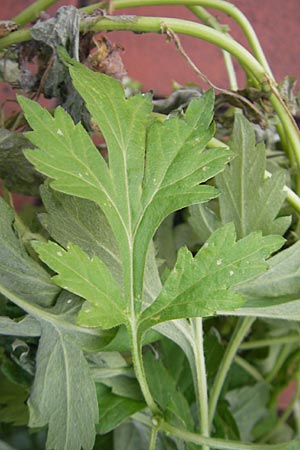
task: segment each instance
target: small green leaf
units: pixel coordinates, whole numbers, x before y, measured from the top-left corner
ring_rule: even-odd
[[[36,262],[27,254],[21,242],[13,231],[12,225],[14,218],[13,212],[7,205],[1,197],[0,200],[0,290],[6,297],[10,298],[9,292],[13,296],[18,295],[23,299],[44,306],[49,306],[54,302],[59,290],[51,280],[49,274]]]
[[[99,423],[97,426],[97,431],[100,433],[107,433],[114,429],[127,419],[137,412],[146,407],[145,403],[128,398],[119,396],[111,393],[105,395],[98,398],[99,408]]]
[[[29,402],[30,416],[29,426],[34,427],[42,427],[48,424],[48,434],[46,448],[50,450],[92,450],[95,436],[95,425],[98,421],[98,408],[95,385],[91,377],[87,363],[80,349],[64,335],[62,329],[45,322],[42,325],[43,331],[39,346],[37,357],[37,368],[32,391]]]
[[[165,413],[169,415],[172,422],[177,425],[182,427],[186,427],[191,431],[193,428],[193,420],[190,411],[189,405],[186,399],[180,389],[177,389],[177,384],[172,374],[163,365],[161,360],[155,358],[154,355],[149,352],[144,356],[144,361],[147,378],[149,385],[155,399]]]
[[[197,205],[192,205],[189,209],[190,217],[188,218],[188,222],[191,226],[194,231],[197,235],[201,243],[205,242],[215,230],[221,226],[221,223],[216,214],[209,208],[205,205],[199,204],[195,204]],[[223,192],[222,196],[225,194]]]
[[[295,320],[300,321],[300,297],[299,293],[300,289],[299,275],[300,259],[300,243],[298,242],[288,248],[282,251],[273,257],[268,261],[270,268],[267,272],[247,282],[241,284],[237,289],[245,298],[245,302],[242,308],[235,311],[233,314],[249,316],[263,317],[277,319]]]
[[[251,442],[253,441],[253,437],[252,433],[255,425],[264,418],[268,411],[268,404],[270,397],[270,386],[263,382],[259,382],[252,386],[247,386],[227,392],[225,398],[229,404],[229,408],[234,418],[239,430],[241,440]]]
[[[28,391],[23,387],[11,382],[5,377],[0,373],[0,416],[0,421],[7,423],[12,423],[16,426],[26,425],[28,421],[28,409],[25,403],[28,397]]]
[[[32,144],[30,142],[22,133],[16,132],[12,132],[6,129],[0,128],[0,177],[4,182],[7,189],[12,192],[16,192],[25,195],[38,195],[38,187],[43,182],[43,178],[26,159],[23,153],[24,149],[32,148]]]
[[[268,266],[265,260],[271,253],[275,251],[283,244],[284,240],[278,236],[272,236],[262,237],[260,233],[254,233],[237,242],[233,225],[228,224],[214,233],[194,258],[186,248],[180,250],[176,264],[157,299],[143,312],[140,318],[140,330],[143,331],[163,321],[187,317],[203,317],[213,315],[220,309],[231,311],[243,305],[244,301],[242,296],[235,290],[229,289],[244,281],[250,279],[267,270]]]
[[[115,430],[114,435],[114,450],[149,450],[150,432],[149,426],[143,424],[136,421],[129,421],[122,424]],[[161,443],[159,436],[158,435],[156,450],[165,450],[166,447]]]
[[[264,179],[266,161],[265,152],[265,147],[263,143],[255,144],[255,135],[253,127],[242,114],[236,114],[233,132],[232,136],[228,144],[236,156],[221,174],[217,178],[217,184],[222,192],[219,200],[222,223],[234,222],[239,239],[254,231],[261,231],[263,235],[272,234],[283,234],[290,224],[290,217],[277,217],[285,198],[284,186],[285,182],[285,175],[284,171],[273,174],[272,178]]]
[[[39,337],[41,333],[41,329],[38,321],[30,316],[25,316],[22,320],[18,322],[11,319],[7,317],[0,316],[0,334],[5,335],[17,336],[28,337]]]
[[[96,256],[90,258],[80,247],[70,244],[66,250],[54,243],[50,242],[46,244],[36,242],[33,246],[38,253],[41,259],[47,263],[58,274],[52,278],[58,285],[86,299],[89,303],[84,305],[79,316],[79,323],[84,326],[100,326],[105,329],[113,327],[122,323],[126,323],[126,304],[119,285],[114,279],[105,264]]]

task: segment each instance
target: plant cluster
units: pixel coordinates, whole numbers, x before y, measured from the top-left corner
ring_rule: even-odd
[[[299,281],[300,141],[296,121],[298,102],[291,78],[277,85],[250,23],[234,5],[222,0],[116,0],[111,4],[93,4],[83,8],[61,7],[55,16],[24,27],[55,1],[38,0],[11,21],[0,24],[1,71],[3,80],[18,88],[21,111],[2,118],[0,149],[0,173],[3,195],[0,199],[0,422],[0,447],[4,449],[93,450],[300,450],[300,353],[299,349],[300,289]],[[204,78],[180,44],[179,34],[187,34],[213,43],[223,50],[232,89],[215,93],[213,88],[179,87],[169,98],[158,101],[139,91],[138,85],[127,79],[118,48],[104,35],[96,40],[95,32],[124,29],[139,33],[152,32],[163,33],[173,41],[184,58]],[[103,9],[131,7],[140,5],[185,4],[195,15],[195,22],[168,18],[107,15]],[[241,26],[252,48],[252,54],[229,36],[228,31],[204,8],[208,7],[228,13]],[[247,88],[238,91],[230,54],[237,58],[247,76]],[[293,397],[285,411],[278,410],[278,397],[291,381],[296,383]],[[14,192],[33,196],[36,202],[19,212],[14,208]],[[43,108],[38,102],[42,94],[59,102],[58,108]]]

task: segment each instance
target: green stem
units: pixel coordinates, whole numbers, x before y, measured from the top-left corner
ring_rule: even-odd
[[[281,351],[279,353],[275,363],[271,371],[266,378],[266,380],[268,383],[272,383],[272,382],[281,368],[284,363],[290,352],[290,347],[289,345],[285,345]]]
[[[220,47],[232,54],[239,60],[242,65],[246,67],[261,84],[266,84],[265,73],[263,68],[251,54],[244,47],[221,32],[201,24],[187,20],[159,17],[140,17],[142,16],[116,17],[113,16],[109,18],[104,16],[95,23],[88,27],[89,30],[97,31],[104,30],[110,31],[115,30],[128,30],[138,32],[145,32],[164,33],[164,28],[169,28],[176,33],[179,33],[197,37]],[[88,20],[85,24],[88,25]]]
[[[290,147],[293,151],[293,157],[295,158],[298,168],[300,168],[300,153],[298,148],[299,147],[295,145],[300,142],[299,130],[293,118],[287,109],[282,100],[275,86],[272,87],[272,94],[269,99],[273,107],[277,114],[285,133],[287,150]]]
[[[159,429],[157,425],[159,425],[157,424],[155,425],[153,425],[151,429],[151,436],[149,446],[149,450],[155,450],[156,446],[156,444],[157,434]],[[153,420],[155,420],[154,418]]]
[[[300,144],[299,133],[295,126],[292,119],[283,102],[281,101],[275,86],[269,73],[265,71],[264,67],[241,45],[221,32],[200,24],[185,20],[155,17],[117,16],[107,17],[84,19],[81,24],[82,31],[98,31],[127,30],[135,32],[148,32],[163,33],[164,27],[170,29],[174,32],[193,36],[204,40],[214,44],[235,56],[246,71],[248,71],[264,90],[273,92],[270,98],[274,108],[278,115],[285,131],[286,137],[293,152],[298,165],[300,168]],[[21,30],[10,34],[0,40],[0,49],[3,49],[12,44],[28,40],[31,38],[30,30]],[[133,5],[133,2],[127,2],[125,6]],[[188,4],[188,0],[179,3],[181,4]],[[150,4],[148,0],[145,0],[146,4]],[[211,6],[216,3],[211,1]],[[153,4],[158,4],[152,0]],[[120,1],[117,6],[121,5]]]
[[[205,7],[216,9],[223,12],[237,22],[237,23],[243,31],[256,58],[266,70],[268,74],[272,77],[272,73],[257,36],[251,24],[245,15],[234,5],[226,1],[220,0],[114,0],[114,8],[117,9],[129,8],[139,6],[149,6],[172,5],[182,5],[192,7],[195,14],[196,8]],[[103,5],[103,1],[102,3],[97,3],[83,9],[85,12],[92,12],[97,7]]]
[[[184,5],[190,8],[196,15],[203,16],[203,6],[213,8],[219,10],[233,18],[243,31],[247,39],[255,57],[264,69],[271,81],[275,82],[273,75],[256,34],[251,24],[243,13],[234,5],[226,1],[220,0],[143,0],[143,2],[140,0],[115,0],[114,5],[115,9],[128,8],[138,6],[152,6],[164,4],[169,5]],[[271,97],[271,101],[275,110],[280,117],[285,130],[287,139],[290,143],[286,148],[287,152],[291,148],[299,168],[300,168],[300,146],[298,130],[292,130],[292,126],[291,119],[283,104],[279,105],[275,98]],[[240,61],[246,72],[253,77],[253,72],[245,65]],[[90,12],[96,5],[90,5]],[[218,47],[222,47],[221,43],[217,43]],[[258,79],[254,75],[254,81]],[[230,82],[234,84],[234,79]],[[272,91],[275,91],[274,86]],[[212,25],[210,19],[210,26]],[[214,27],[216,27],[214,22]]]
[[[240,346],[240,350],[248,350],[262,348],[280,344],[291,344],[296,343],[294,344],[299,344],[300,336],[298,335],[286,335],[288,336],[283,336],[272,338],[260,340],[255,340],[247,342],[242,343]]]
[[[153,398],[148,385],[144,368],[142,354],[142,349],[139,343],[142,339],[139,339],[137,335],[135,326],[129,326],[128,330],[131,340],[131,347],[133,364],[136,376],[138,381],[145,400],[150,410],[154,416],[160,416],[161,412],[158,407]]]
[[[292,398],[288,406],[285,410],[281,417],[278,420],[270,432],[266,434],[263,438],[261,438],[259,442],[263,443],[268,442],[280,427],[282,425],[287,421],[289,417],[292,413],[297,401],[298,401],[300,392],[300,381],[299,374],[296,380],[296,384],[293,397]]]
[[[193,347],[195,362],[197,382],[197,385],[195,386],[197,395],[199,410],[199,415],[200,431],[203,436],[209,437],[210,431],[209,421],[208,398],[208,393],[206,372],[205,361],[204,346],[203,335],[203,323],[202,318],[196,318],[192,319],[193,337],[194,337],[193,341],[194,343]],[[203,450],[209,450],[209,446],[203,446]]]
[[[60,0],[37,0],[29,6],[16,16],[12,19],[15,23],[17,23],[20,27],[23,26],[28,23],[37,19],[40,15],[40,13],[59,1]]]
[[[258,82],[266,86],[265,72],[263,68],[251,54],[241,45],[221,32],[201,24],[186,20],[160,17],[121,16],[104,17],[85,19],[81,22],[81,31],[100,31],[127,30],[135,32],[146,32],[163,33],[164,26],[170,28],[175,32],[193,36],[212,43],[222,48],[235,56],[240,62],[244,66],[251,72]],[[30,29],[26,30],[19,30],[5,37],[0,40],[0,49],[3,49],[10,45],[31,39]]]
[[[269,75],[256,59],[241,45],[229,37],[218,31],[204,25],[181,19],[174,19],[158,17],[148,17],[127,16],[123,17],[104,17],[99,19],[96,24],[91,18],[90,27],[87,20],[81,29],[97,31],[104,30],[110,31],[115,30],[128,30],[138,32],[149,32],[162,33],[166,29],[170,29],[174,32],[193,36],[214,44],[235,56],[242,66],[251,73],[265,91],[273,91],[270,100],[282,124],[288,139],[289,145],[293,152],[299,168],[300,168],[300,145],[299,132],[291,116],[283,102],[280,98],[275,85]]]
[[[185,442],[189,442],[194,443],[201,446],[205,445],[215,449],[216,450],[283,450],[283,444],[287,449],[288,444],[293,445],[299,444],[299,441],[295,441],[272,445],[253,443],[244,443],[236,441],[226,440],[215,438],[208,438],[173,426],[163,421],[159,424],[160,429],[180,439]]]
[[[239,319],[236,327],[233,333],[222,360],[220,364],[212,387],[211,392],[209,404],[209,414],[210,426],[212,424],[216,410],[217,405],[225,380],[229,370],[238,350],[241,343],[245,337],[248,333],[252,325],[256,318],[248,317],[249,318]]]
[[[250,364],[244,359],[236,355],[234,359],[234,361],[250,375],[257,381],[264,381],[264,379],[260,372],[254,367]]]

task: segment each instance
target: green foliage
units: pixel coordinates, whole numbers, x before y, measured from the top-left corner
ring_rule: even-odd
[[[0,421],[7,423],[12,423],[17,426],[25,425],[28,421],[28,409],[25,403],[28,397],[28,391],[23,387],[15,384],[9,380],[0,372],[0,406],[1,404],[0,413]]]
[[[13,212],[4,201],[1,197],[0,200],[0,258],[1,262],[0,269],[0,292],[4,295],[8,297],[10,292],[15,296],[19,296],[24,299],[43,306],[50,306],[54,301],[59,289],[53,285],[48,274],[39,264],[29,257],[22,243],[16,235],[12,227],[14,216]]]
[[[253,278],[268,267],[263,260],[282,244],[282,239],[271,236],[264,239],[258,234],[252,234],[237,243],[233,225],[231,224],[216,231],[197,254],[194,258],[188,250],[183,248],[179,253],[176,264],[157,299],[143,313],[140,320],[142,329],[146,329],[160,322],[186,317],[203,317],[215,314],[219,310],[233,310],[243,305],[243,298],[236,292],[228,289],[245,280]]]
[[[229,404],[229,408],[238,426],[241,440],[250,442],[254,439],[252,434],[254,426],[260,422],[267,414],[268,403],[270,398],[269,389],[268,385],[262,382],[259,382],[252,386],[246,386],[227,392],[226,397],[225,397]]]
[[[284,187],[286,174],[282,171],[279,171],[270,178],[264,179],[264,175],[266,163],[264,142],[255,145],[255,135],[252,125],[240,114],[236,114],[234,125],[233,134],[228,144],[234,153],[235,157],[227,168],[217,178],[217,183],[223,194],[220,198],[220,213],[223,223],[234,222],[236,229],[238,238],[246,236],[251,232],[259,230],[265,235],[270,234],[283,234],[290,224],[290,217],[277,217],[285,197]]]
[[[96,390],[90,374],[88,365],[81,351],[72,341],[68,340],[59,328],[45,323],[42,326],[42,335],[37,356],[37,368],[34,382],[29,402],[30,414],[30,426],[39,428],[49,423],[49,428],[47,440],[47,448],[58,450],[64,448],[78,450],[88,450],[93,448],[95,429],[95,425],[98,420],[98,412]]]
[[[31,147],[31,145],[24,135],[17,132],[10,132],[6,129],[0,128],[0,176],[8,190],[12,192],[16,192],[27,195],[38,195],[38,187],[43,181],[43,177],[36,171],[33,168],[24,156],[23,149]]]
[[[99,258],[95,256],[90,259],[86,253],[79,247],[72,244],[68,246],[66,251],[54,243],[50,242],[47,244],[37,243],[33,246],[43,261],[47,262],[48,266],[58,273],[53,279],[60,286],[86,299],[89,302],[83,308],[79,317],[79,323],[85,326],[100,326],[103,328],[111,328],[126,322],[125,310],[126,308],[126,303],[119,286],[113,278],[106,266]]]
[[[0,420],[35,429],[47,428],[46,450],[136,450],[195,450],[203,445],[203,450],[216,448],[266,450],[257,440],[266,440],[273,424],[278,432],[271,439],[282,444],[281,450],[295,450],[298,444],[294,422],[281,424],[274,405],[275,379],[298,377],[299,351],[296,346],[270,351],[263,363],[246,348],[243,358],[234,359],[241,343],[251,331],[240,318],[236,324],[235,315],[299,320],[299,243],[280,251],[284,234],[292,221],[283,213],[285,173],[280,172],[265,180],[266,152],[263,144],[256,144],[253,127],[240,113],[236,115],[229,147],[211,145],[215,131],[213,90],[209,90],[188,102],[185,111],[165,117],[152,114],[152,96],[141,94],[126,97],[122,85],[106,75],[93,72],[60,51],[54,65],[62,73],[69,71],[80,103],[84,102],[95,129],[99,129],[107,148],[102,154],[84,125],[73,118],[60,106],[52,114],[30,99],[20,96],[19,101],[31,130],[22,139],[30,141],[33,148],[25,150],[25,156],[32,165],[21,169],[35,177],[35,187],[44,176],[48,178],[40,190],[44,210],[39,215],[42,230],[37,225],[31,245],[20,231],[26,226],[4,200],[0,200],[0,328],[3,357],[0,396]],[[54,21],[34,26],[34,38],[46,43],[55,22],[59,28],[57,42],[49,41],[54,48],[67,40],[62,25],[65,10],[75,54],[79,16],[66,8]],[[28,348],[34,355],[36,364],[33,383],[27,362],[13,352],[19,346]],[[58,89],[59,84],[52,67],[47,89]],[[248,344],[256,344],[254,326]],[[290,442],[284,444],[283,431],[288,430]],[[278,336],[265,333],[269,340]],[[11,301],[16,309],[9,310]]]

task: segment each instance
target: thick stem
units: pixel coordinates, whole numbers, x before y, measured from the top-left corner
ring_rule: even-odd
[[[197,37],[206,41],[214,44],[230,53],[238,59],[242,66],[246,68],[251,72],[258,82],[268,89],[268,82],[267,82],[264,69],[251,54],[243,46],[221,32],[201,24],[187,20],[171,18],[157,17],[127,16],[106,16],[98,19],[96,23],[94,18],[84,20],[82,24],[82,30],[99,31],[104,30],[108,31],[117,30],[127,30],[137,32],[146,32],[163,33],[165,28],[169,28],[176,33],[179,33]]]
[[[227,375],[229,370],[238,350],[241,343],[245,337],[248,333],[252,325],[256,318],[248,317],[250,318],[240,319],[239,320],[236,327],[228,345],[222,360],[220,364],[212,387],[211,392],[209,403],[209,415],[210,425],[212,424],[216,410],[219,398]]]
[[[199,415],[200,431],[203,436],[209,437],[210,432],[208,408],[208,394],[207,381],[205,361],[204,346],[203,335],[203,324],[202,318],[194,318],[192,322],[194,342],[193,348],[196,368],[197,385],[195,386],[196,390],[199,408]],[[204,445],[202,450],[209,450],[209,446]]]
[[[37,19],[40,15],[40,13],[59,1],[60,0],[37,0],[12,19],[15,23],[17,23],[20,27],[23,26],[28,23]]]
[[[124,16],[118,17],[114,16],[112,17],[103,17],[87,19],[83,20],[81,24],[82,31],[98,31],[127,30],[135,32],[149,32],[162,33],[165,27],[175,32],[193,36],[210,42],[227,51],[231,54],[236,57],[245,70],[249,72],[261,87],[264,90],[268,91],[272,90],[273,94],[270,99],[283,125],[287,139],[297,162],[300,168],[300,144],[299,133],[289,113],[283,103],[278,97],[275,86],[271,84],[272,79],[269,73],[265,71],[264,67],[241,45],[222,33],[206,26],[189,21],[178,19],[129,16]],[[30,30],[21,30],[10,34],[0,40],[0,49],[6,48],[12,44],[28,40],[31,38]]]
[[[293,149],[293,157],[295,158],[298,168],[300,168],[300,152],[297,144],[297,150],[295,144],[300,143],[300,137],[299,130],[293,118],[281,99],[279,94],[274,85],[272,88],[273,93],[270,97],[270,101],[279,118],[283,128],[285,132],[285,137],[287,138],[286,143],[287,148]]]
[[[223,12],[237,22],[244,33],[250,45],[254,55],[272,78],[272,73],[257,36],[251,24],[244,14],[234,5],[226,1],[220,0],[114,0],[114,8],[116,9],[129,8],[139,6],[158,6],[163,4],[166,5],[183,5],[193,7],[193,12],[195,13],[197,7],[209,7]],[[97,3],[88,7],[84,8],[85,11],[90,12],[98,6],[103,5],[103,1],[102,3]]]
[[[240,63],[258,82],[264,90],[273,92],[270,98],[272,104],[279,117],[285,131],[290,147],[293,151],[297,163],[300,169],[300,142],[299,133],[291,116],[284,104],[280,99],[276,88],[269,75],[256,59],[242,46],[232,39],[223,33],[208,27],[204,25],[185,20],[155,17],[146,17],[127,16],[123,17],[106,17],[99,19],[97,23],[93,23],[89,26],[87,21],[83,28],[96,31],[105,30],[129,30],[137,32],[150,32],[161,33],[166,29],[170,29],[174,32],[193,36],[214,44],[235,56]]]

